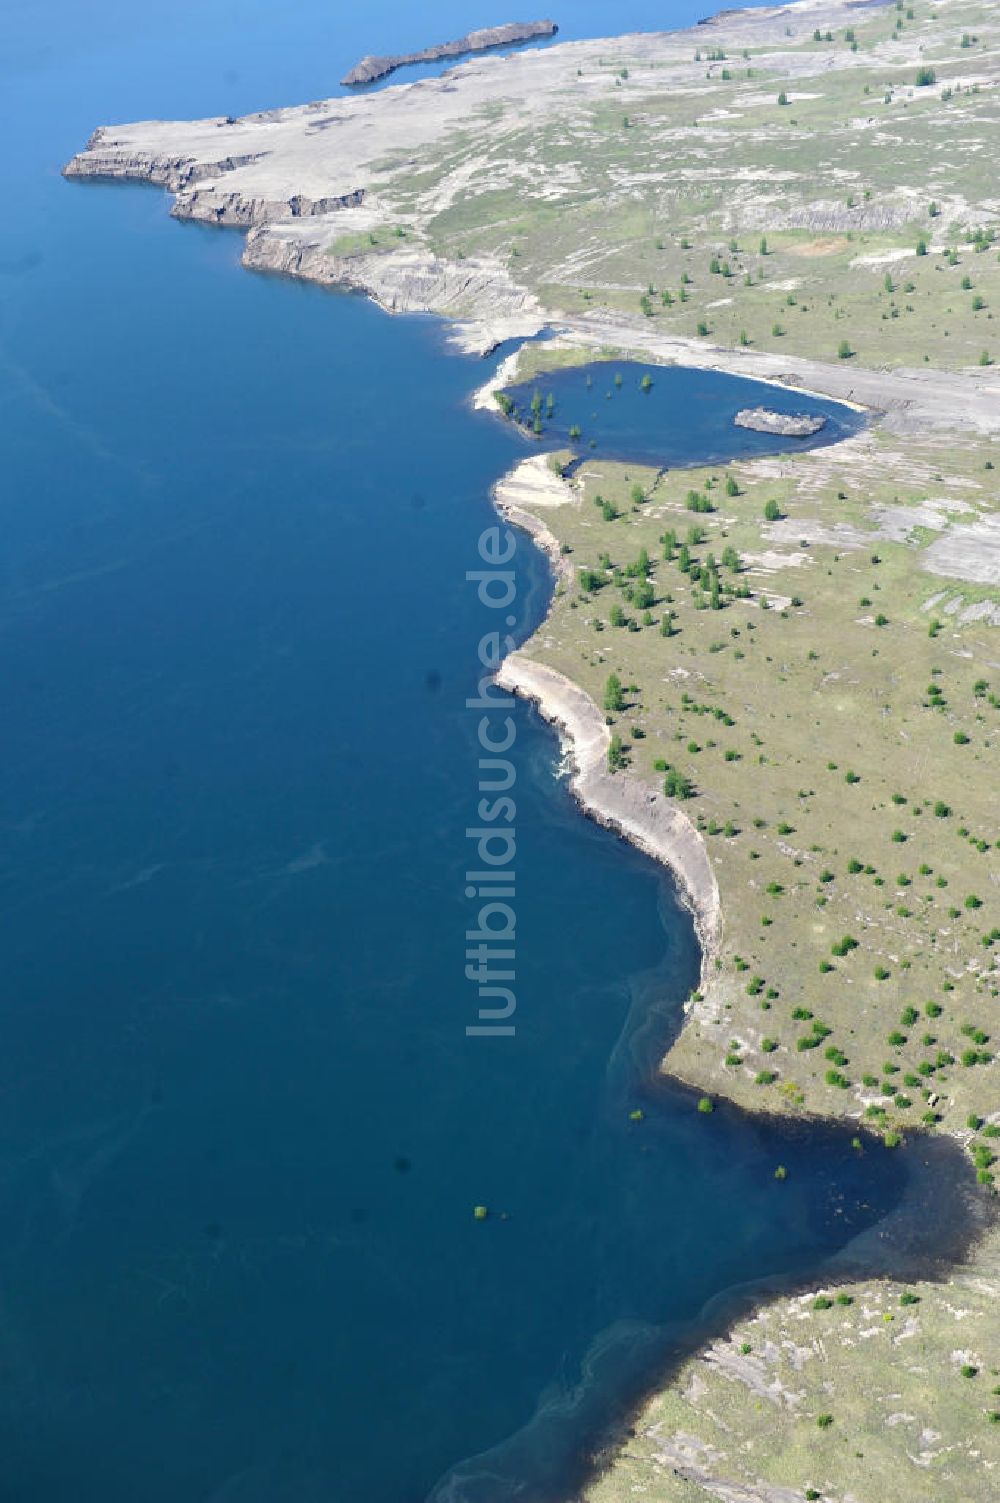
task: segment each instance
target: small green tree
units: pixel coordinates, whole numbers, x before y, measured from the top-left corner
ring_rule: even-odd
[[[669,768],[666,774],[664,782],[664,791],[668,797],[683,800],[691,797],[693,790],[689,779],[675,768]]]
[[[604,704],[605,710],[614,713],[619,713],[625,709],[625,701],[624,692],[620,680],[616,674],[612,672],[608,677],[605,685]]]
[[[763,514],[766,521],[773,522],[781,519],[782,515],[780,507],[777,501],[773,498],[769,498],[765,504]]]

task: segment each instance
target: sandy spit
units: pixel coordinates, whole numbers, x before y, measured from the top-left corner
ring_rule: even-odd
[[[563,584],[571,583],[574,575],[573,565],[563,553],[558,539],[540,517],[536,515],[534,508],[578,504],[578,497],[568,482],[551,470],[547,455],[537,454],[523,460],[497,482],[493,489],[492,499],[501,516],[515,527],[529,534],[548,557],[557,581]]]

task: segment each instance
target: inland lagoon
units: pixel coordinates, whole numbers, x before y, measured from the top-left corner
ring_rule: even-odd
[[[238,235],[171,223],[160,191],[63,184],[57,169],[99,120],[244,108],[318,94],[360,54],[422,39],[346,33],[321,71],[268,7],[250,6],[236,47],[224,5],[106,10],[91,27],[61,4],[20,22],[4,62],[8,136],[30,110],[36,129],[13,169],[20,210],[0,230],[0,391],[5,419],[5,547],[0,593],[5,711],[3,1037],[0,1159],[3,1495],[36,1503],[295,1503],[564,1497],[590,1452],[658,1370],[756,1283],[813,1279],[843,1256],[869,1268],[925,1149],[852,1148],[850,1132],[748,1119],[653,1077],[700,964],[692,924],[665,872],[578,812],[561,777],[557,739],[529,706],[514,708],[517,821],[517,1031],[511,1038],[467,1038],[475,1001],[462,958],[473,909],[464,894],[477,796],[476,643],[492,622],[466,577],[493,514],[489,487],[533,442],[468,403],[484,365],[449,353],[433,320],[392,320],[363,300],[241,272]],[[676,374],[655,446],[674,464],[748,444],[710,400],[724,378]],[[552,585],[546,560],[522,537],[517,548],[513,637],[522,641],[543,618]],[[434,32],[463,31],[476,17],[453,5]]]
[[[607,360],[542,372],[535,379],[511,385],[504,394],[512,405],[511,418],[548,448],[567,448],[580,455],[661,467],[716,463],[831,443],[855,433],[864,421],[858,412],[840,403],[717,371],[645,364],[636,360]],[[824,419],[823,428],[808,438],[781,437],[734,425],[735,416],[747,407],[762,407],[777,414],[806,414]]]

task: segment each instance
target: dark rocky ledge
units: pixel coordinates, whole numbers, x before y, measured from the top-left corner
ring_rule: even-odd
[[[763,407],[737,411],[733,420],[735,425],[760,432],[784,436],[806,437],[814,435],[826,426],[826,418],[821,415],[779,413]]]
[[[529,22],[513,22],[495,27],[474,30],[458,39],[408,54],[364,57],[341,81],[344,86],[369,84],[408,64],[431,62],[554,35],[558,29],[556,24],[548,19]]]

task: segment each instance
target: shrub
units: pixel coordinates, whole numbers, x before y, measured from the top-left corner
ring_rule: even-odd
[[[831,951],[835,956],[844,957],[853,950],[858,948],[858,943],[851,935],[844,935],[840,940],[834,943],[831,947]]]

